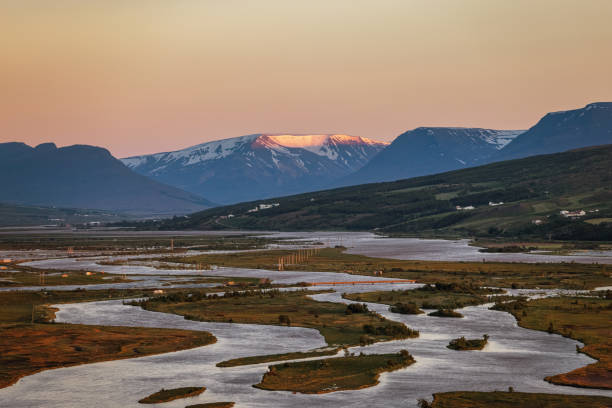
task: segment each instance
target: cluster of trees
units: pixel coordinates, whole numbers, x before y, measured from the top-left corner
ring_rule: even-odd
[[[348,315],[356,313],[369,313],[368,306],[365,304],[356,303],[352,303],[347,306],[345,313]]]
[[[451,309],[440,309],[436,311],[428,314],[428,316],[440,317],[451,318],[462,318],[463,316],[462,314]]]
[[[405,303],[401,303],[399,302],[389,308],[390,311],[394,313],[405,314],[419,314],[424,313],[417,305],[417,304],[413,302]]]
[[[463,283],[453,282],[447,283],[441,282],[437,282],[433,285],[427,284],[420,288],[416,289],[417,291],[432,292],[448,292],[468,294],[476,294],[481,295],[499,293],[504,291],[501,289],[484,288],[470,283]]]
[[[290,326],[291,325],[291,321],[289,316],[287,315],[279,315],[278,318],[279,324],[284,325]]]
[[[459,338],[452,340],[447,347],[447,348],[455,350],[481,350],[487,344],[489,337],[486,333],[482,339],[467,339],[463,336]]]
[[[515,300],[506,302],[500,301],[495,303],[491,308],[491,310],[505,311],[510,313],[526,309],[527,307],[527,301],[524,299]]]
[[[418,331],[409,328],[403,324],[388,324],[381,326],[377,326],[370,324],[363,325],[363,330],[366,334],[377,335],[381,335],[388,336],[394,338],[409,338],[418,337],[419,333]]]

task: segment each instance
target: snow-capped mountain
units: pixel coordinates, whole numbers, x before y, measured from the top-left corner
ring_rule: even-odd
[[[310,191],[326,187],[335,181],[358,170],[389,144],[360,137],[337,134],[296,135],[292,134],[255,134],[205,143],[178,151],[131,157],[122,159],[123,163],[134,171],[170,185],[198,194],[205,194],[210,200],[220,203],[230,203]]]
[[[340,184],[346,185],[395,180],[431,174],[484,164],[490,161],[497,153],[518,136],[525,130],[498,130],[475,128],[434,127],[420,127],[404,133],[396,138],[387,148],[354,174],[343,179]]]

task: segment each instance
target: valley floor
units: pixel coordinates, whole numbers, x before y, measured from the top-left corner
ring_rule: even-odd
[[[612,405],[612,391],[605,390],[610,383],[609,313],[612,309],[609,291],[588,292],[596,287],[611,286],[610,271],[603,265],[402,260],[351,254],[367,249],[369,243],[346,237],[342,246],[330,245],[330,234],[285,236],[175,237],[173,253],[167,246],[167,235],[120,239],[114,248],[105,237],[102,245],[93,238],[79,250],[106,255],[102,257],[74,259],[12,260],[13,279],[32,286],[0,293],[2,339],[4,388],[0,390],[0,398],[15,407],[31,406],[44,399],[49,407],[86,406],[94,400],[98,406],[138,406],[138,400],[160,391],[205,386],[206,392],[190,396],[182,406],[233,401],[238,406],[310,406],[338,407],[356,404],[415,407],[422,398],[434,407],[461,406],[519,407],[536,400],[544,407],[600,407]],[[65,279],[91,289],[66,288],[36,285],[40,270],[69,274]],[[489,338],[482,350],[456,351],[446,346],[456,338]],[[54,246],[51,239],[19,240],[58,253],[71,241],[67,236]],[[102,290],[89,270],[99,273],[103,269],[119,278]],[[460,310],[462,318],[452,319],[428,316],[435,308]],[[389,310],[395,306],[413,302],[426,313],[413,314]],[[128,305],[122,301],[144,297],[150,301]],[[350,280],[356,283],[332,285],[324,282]],[[399,279],[415,279],[418,283],[390,283]],[[328,379],[306,384],[298,378]],[[482,286],[506,287],[504,294]],[[279,258],[290,260],[278,273]],[[500,311],[488,309],[497,298]],[[419,289],[423,283],[430,283],[434,289]],[[30,374],[48,368],[73,367]],[[485,392],[511,388],[517,392]],[[15,385],[5,387],[24,375]],[[397,246],[397,238],[388,242]]]

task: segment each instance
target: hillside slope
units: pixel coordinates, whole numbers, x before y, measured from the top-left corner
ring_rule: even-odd
[[[590,104],[580,109],[548,113],[534,126],[526,132],[520,135],[500,151],[493,159],[497,161],[524,157],[541,154],[555,153],[577,148],[608,144],[612,143],[612,102],[601,102]]]
[[[353,185],[373,182],[397,180],[465,168],[487,163],[505,146],[524,131],[520,130],[499,130],[472,128],[421,127],[404,133],[396,138],[389,146],[358,171],[343,179],[340,185]]]
[[[21,143],[0,143],[0,185],[2,185],[2,201],[6,203],[59,207],[116,210],[138,214],[183,214],[211,207],[212,203],[196,195],[165,185],[133,172],[116,159],[105,149],[93,146],[79,145],[58,148],[52,143],[42,144],[34,148]]]
[[[477,167],[393,182],[368,184],[217,208],[193,214],[188,218],[166,222],[157,226],[161,228],[193,228],[197,229],[226,228],[288,230],[375,230],[387,232],[411,234],[439,234],[516,235],[527,234],[560,237],[579,234],[584,239],[605,239],[612,229],[610,224],[605,224],[612,218],[612,144],[561,153],[495,163]],[[588,223],[559,216],[559,210],[582,210],[587,213],[581,219],[590,219]],[[248,212],[261,203],[268,204],[279,203],[274,207]],[[455,206],[468,207],[473,205],[474,209],[459,210]]]
[[[230,203],[310,191],[328,187],[334,181],[359,169],[388,144],[349,135],[297,135],[255,134],[211,142],[172,152],[125,158],[122,162],[135,171],[159,181],[206,197],[218,203]]]
[[[30,206],[4,203],[0,202],[0,227],[17,226],[15,227],[32,226],[61,227],[73,226],[79,224],[88,224],[94,226],[99,223],[105,223],[116,222],[128,219],[135,219],[130,214],[99,210],[76,209],[52,207]]]

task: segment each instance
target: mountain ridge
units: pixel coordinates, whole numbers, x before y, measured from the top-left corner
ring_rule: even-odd
[[[203,143],[180,150],[149,155],[133,156],[121,159],[125,165],[137,172],[165,183],[208,197],[217,202],[228,203],[291,193],[296,193],[324,188],[336,180],[355,171],[385,147],[387,143],[345,134],[304,134],[258,133],[249,135]]]
[[[582,108],[547,113],[532,127],[524,133],[520,135],[499,152],[494,159],[502,160],[525,157],[537,154],[554,153],[582,147],[604,145],[612,142],[612,102],[597,102],[588,104]]]
[[[372,182],[389,181],[454,170],[486,163],[508,144],[525,131],[521,130],[499,130],[479,128],[451,127],[419,127],[403,133],[399,136],[384,150],[356,172],[343,179],[339,185],[354,185]]]
[[[2,201],[16,204],[111,210],[118,210],[126,212],[160,214],[182,214],[213,206],[214,204],[203,198],[176,188],[162,184],[133,172],[112,156],[107,149],[88,145],[75,145],[58,148],[54,143],[44,143],[34,147],[21,143],[10,142],[0,144],[0,182],[3,187]]]
[[[365,230],[413,235],[513,236],[534,235],[543,238],[556,236],[591,240],[612,239],[612,224],[605,221],[612,217],[612,144],[499,162],[432,175],[397,181],[359,185],[216,208],[193,214],[186,219],[166,221],[156,225],[161,229],[205,229],[306,230]],[[592,224],[559,215],[561,210],[585,210],[584,218],[590,220]],[[271,203],[279,204],[259,211],[248,211],[255,207]]]

